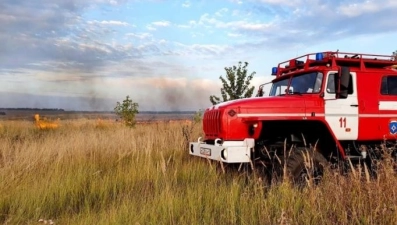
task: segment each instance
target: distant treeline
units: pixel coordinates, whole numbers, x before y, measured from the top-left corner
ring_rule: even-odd
[[[4,110],[23,111],[55,111],[62,112],[81,113],[114,113],[114,111],[78,111],[74,110],[66,111],[64,109],[58,108],[0,108],[0,110]],[[141,111],[138,113],[143,114],[194,114],[197,112],[195,111]]]
[[[54,108],[0,108],[0,110],[11,110],[28,111],[65,111],[64,109]]]
[[[197,112],[193,111],[139,111],[139,114],[194,114]],[[67,112],[80,113],[108,113],[112,114],[115,112],[113,111],[69,111]]]
[[[140,111],[140,113],[145,114],[194,114],[197,112],[193,111]]]

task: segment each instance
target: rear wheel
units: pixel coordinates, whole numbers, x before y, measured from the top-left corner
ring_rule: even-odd
[[[328,165],[328,162],[321,153],[312,149],[302,148],[296,148],[287,159],[286,165],[287,173],[293,184],[299,187],[307,186],[309,184],[318,184],[322,180],[325,170]]]

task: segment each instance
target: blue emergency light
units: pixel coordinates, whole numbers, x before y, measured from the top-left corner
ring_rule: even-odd
[[[274,67],[273,66],[271,75],[277,75],[278,67]]]
[[[323,53],[316,53],[316,61],[323,60],[324,57]]]

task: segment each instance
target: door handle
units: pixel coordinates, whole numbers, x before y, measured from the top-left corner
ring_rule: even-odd
[[[360,105],[356,104],[352,104],[349,106],[354,107],[358,107]]]

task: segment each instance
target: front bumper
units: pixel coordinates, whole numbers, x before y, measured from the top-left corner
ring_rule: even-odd
[[[189,151],[190,155],[197,156],[227,163],[245,163],[251,161],[251,153],[255,145],[255,139],[247,138],[242,141],[225,141],[221,144],[216,144],[212,145],[200,141],[200,137],[197,142],[190,142],[189,147]],[[217,143],[217,140],[214,141]]]

